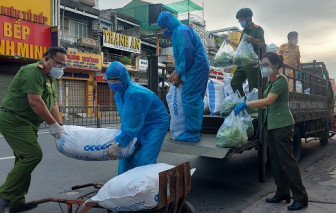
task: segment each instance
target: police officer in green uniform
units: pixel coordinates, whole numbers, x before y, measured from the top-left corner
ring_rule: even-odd
[[[258,53],[258,44],[265,43],[264,35],[264,31],[260,26],[256,25],[252,22],[252,18],[253,14],[252,10],[248,8],[242,8],[237,12],[236,17],[243,28],[242,34],[240,40],[240,41],[244,40],[248,42],[248,43],[252,43],[255,53]],[[233,77],[231,81],[231,86],[234,91],[238,90],[241,95],[245,95],[243,91],[243,87],[242,84],[247,78],[249,86],[249,91],[251,92],[253,88],[258,88],[258,74],[259,70],[258,67],[247,66],[245,67],[238,67],[234,73]],[[228,43],[234,45],[232,46],[238,47],[238,44],[230,40],[227,40]]]
[[[59,138],[63,129],[56,100],[56,82],[55,78],[60,78],[66,65],[67,53],[65,49],[57,47],[51,47],[43,56],[42,61],[21,67],[9,86],[7,95],[2,102],[0,110],[0,132],[14,152],[15,160],[14,167],[9,173],[5,182],[0,187],[0,213],[3,213],[7,207],[10,207],[10,212],[20,211],[30,209],[38,206],[24,201],[29,188],[31,179],[31,174],[42,158],[42,151],[38,142],[38,133],[39,126],[44,120],[49,126],[49,131],[54,137]]]
[[[305,188],[303,185],[298,165],[292,153],[293,149],[293,143],[292,139],[294,132],[294,121],[289,106],[289,91],[287,78],[280,74],[279,70],[283,64],[283,58],[272,52],[269,52],[262,56],[261,73],[263,77],[268,77],[269,81],[264,92],[264,98],[256,101],[244,102],[236,106],[234,109],[236,116],[241,111],[250,107],[261,108],[265,108],[266,112],[266,117],[264,123],[266,125],[268,132],[268,139],[269,155],[274,179],[277,186],[277,190],[274,197],[265,199],[267,203],[278,203],[284,200],[288,203],[290,202],[290,190],[292,193],[294,202],[288,207],[288,210],[299,210],[308,205],[308,196]]]

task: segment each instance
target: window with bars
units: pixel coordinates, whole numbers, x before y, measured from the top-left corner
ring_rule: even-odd
[[[79,22],[73,20],[69,20],[69,35],[72,39],[76,40],[83,37],[87,37],[87,24]]]

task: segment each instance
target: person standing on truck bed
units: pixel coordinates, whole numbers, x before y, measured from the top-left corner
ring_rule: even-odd
[[[264,125],[266,125],[268,132],[268,143],[271,166],[275,182],[277,186],[277,190],[274,197],[265,199],[267,203],[278,203],[284,200],[288,203],[290,202],[290,191],[292,192],[294,201],[288,208],[288,210],[299,210],[308,205],[308,196],[305,188],[303,185],[298,165],[292,153],[293,147],[293,143],[292,139],[294,132],[294,121],[289,106],[289,95],[288,82],[286,77],[280,74],[279,70],[283,64],[282,56],[280,56],[275,53],[268,52],[262,56],[261,73],[263,77],[268,77],[269,81],[263,94],[264,98],[256,101],[244,102],[236,106],[234,109],[236,116],[241,111],[250,107],[261,108],[265,108],[266,114]]]
[[[288,39],[288,43],[282,44],[279,49],[277,53],[280,55],[282,55],[284,59],[284,63],[296,68],[299,68],[301,55],[300,54],[299,46],[297,45],[298,43],[298,33],[295,31],[291,31],[293,32],[288,33],[287,37]],[[294,86],[293,81],[293,79],[288,79],[289,87],[289,91],[293,91]],[[285,69],[285,73],[287,77],[288,76],[293,77],[293,70],[289,69]]]
[[[175,140],[184,141],[196,142],[200,141],[200,132],[203,118],[204,98],[209,77],[210,68],[207,56],[201,40],[198,34],[190,27],[181,23],[177,18],[167,11],[160,12],[157,22],[161,28],[169,28],[164,30],[164,33],[172,38],[173,52],[176,66],[175,67],[175,71],[169,76],[168,81],[172,83],[177,87],[178,87],[183,79],[184,83],[182,94],[182,104],[185,115],[185,127],[186,131],[175,137]]]
[[[124,65],[118,62],[112,62],[107,69],[106,72],[105,78],[110,88],[115,92],[115,96],[114,96],[118,112],[121,117],[121,133],[115,137],[116,143],[110,146],[107,151],[108,156],[112,159],[118,159],[122,147],[126,147],[137,136],[137,143],[140,147],[128,158],[119,160],[118,170],[118,174],[121,174],[135,167],[151,164],[155,164],[158,156],[165,136],[168,130],[169,124],[169,116],[166,107],[156,94],[148,89],[138,84],[131,81],[128,71]]]
[[[26,203],[25,196],[28,192],[31,180],[31,174],[35,168],[40,163],[43,154],[40,146],[38,142],[38,132],[40,123],[44,121],[49,125],[49,131],[54,137],[59,138],[63,129],[58,107],[56,101],[56,82],[55,78],[60,78],[63,74],[63,70],[66,66],[67,56],[67,50],[57,47],[51,47],[45,52],[41,61],[21,67],[8,88],[8,92],[2,103],[0,110],[0,133],[2,134],[14,153],[15,159],[14,167],[9,173],[5,182],[0,187],[0,213],[5,212],[5,208],[10,207],[10,212],[22,211],[37,207],[37,205],[32,203]]]
[[[260,26],[253,23],[252,21],[253,11],[249,8],[242,8],[237,12],[236,17],[243,29],[240,41],[247,41],[248,43],[252,43],[255,53],[258,54],[258,44],[265,43],[264,34],[264,30]],[[238,67],[234,73],[231,82],[231,86],[234,92],[237,90],[240,92],[240,95],[245,95],[242,84],[247,78],[249,86],[250,93],[254,88],[258,88],[258,74],[259,70],[258,67],[247,66],[245,67]],[[236,47],[238,47],[238,44],[228,39],[227,38],[227,43],[231,44]]]

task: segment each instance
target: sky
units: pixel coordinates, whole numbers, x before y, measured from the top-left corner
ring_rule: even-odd
[[[210,31],[223,28],[236,26],[240,27],[235,17],[236,13],[240,8],[247,7],[252,9],[253,13],[252,19],[254,23],[261,26],[264,30],[266,43],[269,44],[273,43],[278,46],[287,42],[287,34],[291,31],[297,31],[299,35],[299,44],[301,55],[301,62],[312,62],[313,60],[320,61],[325,63],[332,78],[336,78],[336,11],[335,13],[336,4],[336,0],[202,0],[193,0],[193,2],[201,6],[203,1],[204,7],[204,18],[206,22],[206,30]],[[132,1],[130,0],[99,0],[99,9],[120,8]],[[167,4],[180,1],[178,0],[152,0],[147,2]],[[196,14],[201,16],[201,13]]]

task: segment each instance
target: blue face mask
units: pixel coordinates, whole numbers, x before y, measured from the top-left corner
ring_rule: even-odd
[[[171,37],[172,36],[172,32],[168,29],[165,29],[163,32],[165,35]]]
[[[245,20],[241,22],[240,23],[241,27],[244,28],[245,28],[247,24],[246,20]]]
[[[116,92],[119,91],[121,91],[123,89],[122,82],[117,82],[119,83],[110,83],[108,84],[111,89]]]

